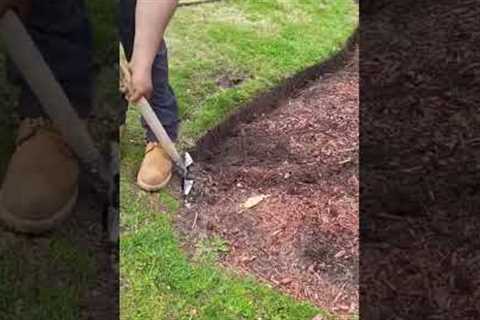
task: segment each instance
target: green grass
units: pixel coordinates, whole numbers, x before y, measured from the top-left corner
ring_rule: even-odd
[[[163,198],[166,202],[167,212],[156,212],[146,205],[148,196],[124,189],[122,193],[122,201],[129,204],[122,207],[126,229],[122,237],[121,258],[121,278],[122,282],[121,299],[121,311],[122,319],[238,319],[310,319],[319,312],[309,304],[297,302],[268,288],[251,279],[242,279],[224,270],[217,268],[213,263],[218,253],[226,250],[226,244],[219,238],[210,239],[200,245],[196,263],[192,264],[185,256],[179,247],[174,231],[171,226],[171,218],[177,207],[176,200],[162,193]],[[142,223],[147,219],[149,223]]]
[[[180,104],[182,122],[180,143],[182,147],[193,146],[200,137],[257,94],[275,86],[283,79],[322,61],[338,51],[357,26],[357,6],[350,0],[234,0],[179,9],[168,31],[167,42],[169,46],[171,83],[175,90]],[[204,239],[197,244],[196,253],[193,259],[187,259],[173,226],[173,219],[179,207],[179,202],[167,192],[151,195],[139,191],[134,185],[136,172],[143,156],[143,131],[138,120],[139,114],[133,107],[127,115],[127,132],[122,141],[121,196],[122,220],[121,253],[121,316],[123,320],[144,319],[220,319],[310,319],[321,311],[308,303],[294,300],[250,278],[242,278],[216,265],[216,258],[229,247],[221,238]],[[224,75],[241,77],[245,79],[239,86],[225,89],[217,87],[216,80]]]
[[[228,114],[257,93],[268,89],[277,84],[283,79],[323,60],[339,50],[355,27],[357,22],[356,10],[350,1],[323,0],[299,1],[288,0],[276,1],[241,1],[199,6],[187,10],[183,9],[178,11],[168,34],[168,39],[170,46],[172,84],[176,90],[182,110],[183,128],[183,136],[192,143],[214,126],[221,122]],[[223,75],[240,75],[247,79],[241,86],[227,90],[219,90],[215,83],[216,78]]]
[[[29,239],[14,238],[8,239],[2,237],[0,272],[0,318],[5,320],[24,319],[45,319],[74,320],[79,319],[82,295],[94,279],[94,264],[90,253],[64,238],[56,236],[50,239],[45,239],[35,242]]]

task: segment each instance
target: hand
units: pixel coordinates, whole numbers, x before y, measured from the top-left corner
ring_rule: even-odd
[[[152,74],[152,66],[138,63],[130,63],[131,81],[127,98],[130,102],[135,103],[142,98],[150,99],[153,91]]]
[[[10,9],[15,11],[21,18],[25,18],[29,15],[31,8],[31,0],[0,0],[0,16],[4,16],[3,15],[6,11]]]

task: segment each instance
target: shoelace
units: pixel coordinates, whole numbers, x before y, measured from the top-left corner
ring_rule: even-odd
[[[152,151],[157,147],[159,147],[159,144],[154,142],[151,142],[147,143],[147,145],[145,153],[146,154]]]

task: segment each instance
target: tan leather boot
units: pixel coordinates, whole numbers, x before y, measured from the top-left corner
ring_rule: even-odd
[[[21,122],[17,142],[17,148],[10,161],[0,194],[0,219],[8,225],[19,231],[29,233],[41,233],[49,230],[65,219],[71,212],[76,202],[78,193],[78,179],[79,169],[78,164],[71,151],[61,136],[49,123],[42,119],[28,119]]]
[[[139,187],[147,191],[157,191],[167,185],[171,178],[173,165],[167,153],[156,143],[148,143],[146,147],[145,156],[142,162],[137,178],[137,183]]]

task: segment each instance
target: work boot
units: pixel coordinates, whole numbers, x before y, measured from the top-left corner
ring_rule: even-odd
[[[79,166],[71,151],[61,136],[50,123],[42,119],[25,119],[20,126],[17,141],[17,146],[9,164],[0,194],[0,219],[9,226],[21,232],[37,234],[42,233],[51,229],[66,218],[72,211],[78,197],[78,184]]]
[[[156,143],[149,142],[146,147],[145,156],[142,162],[137,178],[137,182],[138,186],[146,191],[157,191],[167,185],[171,178],[173,165],[167,153]]]

